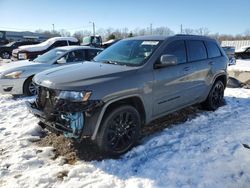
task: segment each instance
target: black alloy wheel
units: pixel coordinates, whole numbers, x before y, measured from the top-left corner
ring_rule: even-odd
[[[10,59],[11,56],[9,52],[3,52],[1,55],[2,58],[5,59]]]
[[[210,91],[209,95],[204,103],[205,108],[207,108],[209,110],[213,110],[213,111],[217,109],[222,105],[224,96],[224,89],[225,87],[223,83],[221,82],[223,81],[218,80],[218,82],[217,80]]]
[[[141,124],[140,116],[138,112],[134,107],[130,106],[122,106],[117,108],[110,112],[103,122],[102,127],[97,139],[97,143],[100,149],[105,153],[109,155],[115,156],[120,155],[128,151],[136,142],[139,137],[140,128]]]

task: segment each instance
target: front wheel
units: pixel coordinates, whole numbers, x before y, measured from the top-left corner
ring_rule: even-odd
[[[10,59],[11,56],[9,52],[3,52],[1,55],[2,58],[5,59]]]
[[[140,116],[138,112],[134,107],[126,105],[127,106],[123,106],[116,108],[110,112],[109,113],[105,118],[101,126],[101,129],[97,136],[97,144],[102,152],[111,156],[117,156],[122,154],[126,152],[133,147],[139,137],[140,134],[141,120]]]
[[[23,88],[23,92],[25,96],[33,96],[37,94],[37,90],[35,85],[32,81],[32,77],[31,77],[27,79],[24,84]]]
[[[206,100],[202,105],[208,110],[212,110],[213,111],[217,109],[222,105],[224,96],[224,89],[225,87],[222,81],[218,80],[219,81],[216,81],[212,87],[208,96]]]

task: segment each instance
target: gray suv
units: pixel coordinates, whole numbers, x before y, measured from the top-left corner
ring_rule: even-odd
[[[136,37],[122,40],[108,48],[95,57],[92,62],[88,62],[55,68],[37,74],[33,79],[38,88],[38,95],[34,103],[26,103],[32,113],[40,119],[39,125],[47,129],[81,141],[84,137],[90,137],[104,153],[111,155],[119,155],[129,150],[136,142],[139,137],[140,129],[153,120],[180,109],[200,102],[207,110],[215,110],[220,106],[224,96],[224,91],[227,81],[227,69],[228,59],[218,43],[213,39],[201,36],[183,35],[176,35],[171,37],[155,36]]]

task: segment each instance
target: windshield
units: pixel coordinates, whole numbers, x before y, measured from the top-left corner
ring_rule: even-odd
[[[58,49],[53,49],[49,51],[44,54],[39,56],[35,59],[34,58],[34,62],[44,63],[48,63],[53,62],[57,60],[66,52],[66,50]]]
[[[161,41],[155,40],[124,40],[116,43],[102,52],[94,58],[94,61],[108,63],[109,63],[132,66],[139,66],[145,63],[146,61],[159,45]]]

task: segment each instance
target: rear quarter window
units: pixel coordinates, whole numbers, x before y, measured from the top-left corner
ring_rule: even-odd
[[[220,57],[221,56],[221,52],[218,46],[215,42],[210,41],[206,41],[205,43],[207,48],[208,56],[208,58]]]
[[[187,42],[188,56],[188,61],[192,62],[193,61],[197,61],[207,59],[207,55],[206,48],[203,41],[197,40],[188,40],[190,41],[185,41]]]
[[[55,41],[55,43],[51,46],[56,47],[67,46],[67,44],[68,46],[67,41]]]

